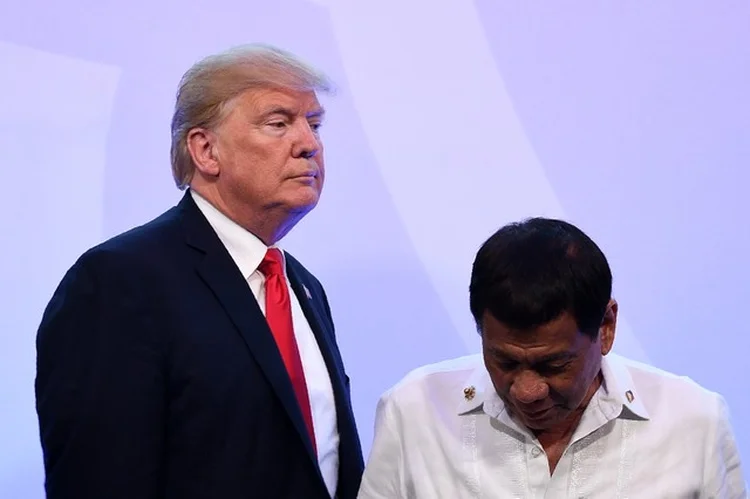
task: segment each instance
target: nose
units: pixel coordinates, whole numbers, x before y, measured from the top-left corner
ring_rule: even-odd
[[[529,371],[526,371],[519,374],[513,382],[510,389],[510,394],[513,399],[522,404],[529,405],[544,399],[549,395],[549,388],[546,382],[537,374]]]
[[[319,136],[306,121],[302,121],[300,125],[297,128],[297,135],[293,149],[293,156],[307,159],[312,158],[318,154],[321,148],[321,144]]]

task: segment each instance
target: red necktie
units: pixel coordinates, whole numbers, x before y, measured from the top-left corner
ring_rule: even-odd
[[[283,269],[283,257],[280,250],[275,248],[269,248],[258,269],[266,278],[265,284],[266,319],[273,334],[290,378],[314,449],[316,446],[310,402],[303,368],[293,328],[290,297]]]

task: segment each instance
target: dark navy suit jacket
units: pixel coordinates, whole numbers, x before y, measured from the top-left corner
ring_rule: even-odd
[[[48,499],[168,499],[329,498],[290,382],[267,323],[247,283],[219,239],[188,193],[180,203],[154,221],[118,236],[86,252],[66,274],[47,307],[38,332],[36,393]],[[326,296],[320,282],[292,257],[287,254],[287,273],[327,365],[335,397],[340,437],[338,499],[355,499],[363,469],[362,453],[350,404],[349,383],[334,335],[334,327]]]

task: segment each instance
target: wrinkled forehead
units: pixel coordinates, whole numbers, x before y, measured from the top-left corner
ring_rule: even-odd
[[[492,359],[503,362],[507,361],[530,365],[536,365],[563,362],[575,359],[581,355],[582,349],[574,345],[554,345],[548,344],[531,346],[531,347],[510,344],[496,345],[486,345],[485,343],[484,348],[485,355]]]
[[[493,318],[490,314],[486,314],[483,321],[482,336],[483,347],[486,351],[512,358],[544,358],[548,356],[560,356],[566,353],[577,351],[585,345],[587,337],[579,331],[576,322],[570,314],[565,313],[556,319],[547,323],[531,329],[520,330],[509,327]]]

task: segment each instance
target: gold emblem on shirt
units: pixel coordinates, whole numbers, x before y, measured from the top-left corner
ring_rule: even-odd
[[[475,397],[476,391],[475,387],[474,386],[470,386],[465,388],[463,392],[466,399],[467,400],[471,400]]]

